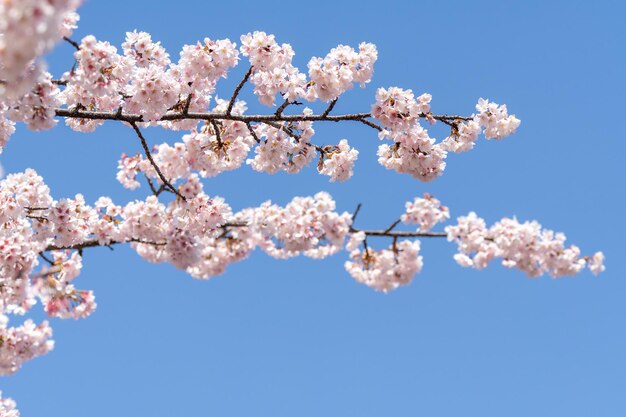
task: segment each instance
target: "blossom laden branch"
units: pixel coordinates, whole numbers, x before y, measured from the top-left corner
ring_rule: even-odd
[[[8,176],[0,185],[0,269],[6,291],[0,293],[1,306],[28,309],[39,297],[46,313],[53,317],[87,317],[96,307],[92,292],[74,289],[72,280],[80,274],[84,249],[129,243],[141,257],[152,262],[167,262],[197,278],[205,279],[221,274],[230,263],[243,260],[258,247],[272,257],[284,259],[300,255],[320,259],[348,249],[347,272],[357,281],[384,293],[408,284],[423,267],[420,238],[446,238],[459,246],[454,258],[460,266],[484,269],[494,258],[531,276],[546,274],[556,277],[575,275],[587,266],[596,275],[604,270],[602,252],[582,257],[577,246],[565,246],[565,235],[542,228],[538,223],[505,218],[489,227],[474,212],[460,217],[443,232],[431,231],[436,224],[449,220],[449,209],[429,194],[407,203],[404,215],[383,230],[358,229],[354,224],[361,204],[352,215],[336,211],[335,202],[327,193],[295,198],[284,207],[268,202],[235,213],[221,197],[205,195],[199,176],[208,177],[249,164],[255,171],[297,173],[319,154],[318,171],[332,181],[349,179],[359,152],[342,139],[336,144],[321,146],[311,143],[314,122],[357,122],[376,130],[385,143],[378,147],[378,162],[386,168],[429,182],[443,173],[448,153],[471,150],[479,135],[498,140],[514,132],[521,122],[502,105],[479,98],[475,114],[463,116],[432,113],[430,94],[413,95],[413,91],[396,87],[378,88],[369,112],[332,114],[340,96],[358,85],[365,87],[371,80],[378,52],[373,44],[362,42],[357,49],[340,44],[323,57],[311,57],[306,75],[293,64],[293,49],[261,31],[242,35],[240,48],[228,39],[203,41],[183,46],[178,63],[171,62],[169,53],[145,32],[128,32],[120,54],[114,46],[88,35],[79,43],[68,38],[77,20],[75,0],[58,0],[36,26],[14,21],[28,2],[8,2],[4,7],[21,9],[0,19],[7,48],[0,49],[0,91],[0,150],[15,130],[15,122],[25,122],[32,131],[52,128],[60,117],[74,130],[88,132],[108,120],[129,123],[140,140],[145,157],[121,155],[117,179],[129,190],[138,187],[137,174],[144,173],[153,196],[118,207],[106,196],[97,200],[93,207],[86,204],[82,195],[54,201],[42,179],[32,170]],[[22,362],[49,351],[51,331],[45,322],[37,327],[28,322],[20,329],[0,325],[0,347],[11,345],[9,332],[26,334],[26,350],[12,351],[0,362],[12,364],[0,373],[15,372]],[[73,70],[57,80],[32,63],[60,38],[75,47]],[[151,151],[138,123],[187,132],[179,143],[162,143]],[[251,64],[228,100],[217,99],[216,86],[240,60],[242,54]],[[238,96],[248,80],[260,102],[276,110],[270,114],[244,115],[247,106]],[[430,136],[420,122],[440,122],[450,127],[450,134],[440,142]],[[305,107],[301,114],[284,114],[285,108],[300,101],[325,103],[321,114]],[[389,247],[378,249],[367,243],[369,237],[391,238]],[[23,36],[22,30],[32,37],[30,50],[11,40]],[[158,199],[164,191],[178,196],[165,203]],[[396,230],[400,223],[417,226],[412,230]],[[285,101],[276,107],[277,96]]]

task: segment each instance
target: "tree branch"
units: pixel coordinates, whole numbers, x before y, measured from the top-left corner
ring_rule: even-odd
[[[44,252],[58,250],[82,250],[86,248],[99,247],[105,246],[108,247],[115,245],[127,243],[136,243],[149,244],[157,246],[162,246],[166,245],[166,242],[156,242],[146,241],[138,239],[132,239],[125,241],[112,241],[106,244],[102,244],[96,240],[89,240],[79,244],[64,246],[48,245],[44,250]]]
[[[246,73],[243,78],[240,82],[236,87],[229,101],[227,109],[225,114],[230,115],[233,107],[235,103],[237,97],[239,93],[251,75],[253,70],[253,67],[251,66]]]
[[[336,98],[332,100],[326,109],[321,115],[321,116],[326,117],[332,111],[336,104],[338,100],[338,98]]]
[[[359,232],[363,232],[367,236],[390,237],[394,238],[407,237],[447,237],[447,233],[443,232],[411,232],[399,231],[377,230],[363,230],[351,227],[351,232],[354,233]]]
[[[63,39],[65,41],[71,45],[77,50],[80,50],[80,44],[66,36],[64,36]]]
[[[279,117],[283,114],[282,113],[287,107],[291,103],[287,98],[277,109],[275,113],[276,116]]]
[[[282,114],[278,115],[274,114],[266,115],[237,115],[224,113],[208,112],[189,112],[185,114],[180,112],[173,112],[169,111],[158,120],[161,121],[192,120],[220,121],[224,120],[235,121],[250,123],[319,121],[332,122],[354,121],[362,123],[377,130],[381,131],[382,127],[367,119],[372,118],[371,113],[358,113],[335,115],[326,114],[300,115],[286,115]],[[89,119],[92,120],[115,120],[130,123],[135,123],[144,121],[141,115],[101,111],[88,111],[84,109],[70,109],[58,108],[54,110],[57,117]],[[467,116],[449,115],[434,115],[420,114],[420,118],[430,118],[441,121],[465,121],[472,120],[472,117]]]
[[[246,125],[250,133],[254,139],[257,143],[260,143],[261,141],[254,130],[253,129],[250,122],[246,122]]]
[[[154,160],[152,156],[148,146],[145,138],[135,122],[129,122],[135,131],[140,140],[145,153],[146,157],[149,161],[157,173],[162,182],[174,193],[183,200],[186,201],[185,197],[181,195],[175,187],[167,180]]]

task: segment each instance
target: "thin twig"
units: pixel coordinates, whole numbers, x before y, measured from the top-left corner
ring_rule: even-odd
[[[278,130],[281,130],[291,137],[298,141],[300,140],[300,136],[287,127],[281,124],[276,122],[272,122],[268,121],[269,122],[262,122],[268,125],[273,127]]]
[[[220,128],[215,120],[210,120],[211,123],[215,132],[217,143],[218,141],[219,149],[223,149],[224,145],[221,138]]]
[[[351,228],[351,232],[355,233],[358,232],[363,232],[367,236],[395,237],[447,237],[447,233],[443,232],[414,232],[396,231],[374,230],[364,230],[353,228]]]
[[[325,117],[332,111],[336,104],[338,100],[338,98],[336,98],[331,101],[326,109],[322,114],[322,115],[320,116]]]
[[[287,107],[287,106],[292,103],[287,99],[279,106],[274,114],[278,117],[279,117],[283,114],[282,113]]]
[[[251,66],[246,73],[243,78],[240,82],[236,87],[229,101],[227,109],[225,114],[230,115],[231,113],[237,97],[240,91],[251,75],[253,70],[253,67]]]
[[[64,36],[63,39],[65,41],[71,45],[77,50],[80,50],[80,46],[79,44],[68,37],[66,36]]]
[[[185,197],[181,195],[165,177],[158,166],[154,160],[147,144],[147,142],[141,131],[135,122],[130,122],[131,125],[135,131],[140,140],[145,153],[146,157],[149,161],[157,173],[162,182],[174,193],[180,198],[185,201],[186,201]]]
[[[54,261],[53,261],[44,254],[43,253],[39,253],[39,256],[46,262],[50,265],[54,265]]]
[[[356,208],[352,216],[352,224],[354,224],[354,220],[355,221],[358,214],[362,206],[362,204],[360,203],[358,203]]]
[[[161,184],[157,189],[154,185],[154,184],[150,178],[146,175],[145,176],[145,177],[151,190],[154,195],[158,197],[163,191],[169,191],[169,189],[167,189],[165,184]]]
[[[246,125],[249,131],[254,139],[257,143],[260,143],[261,141],[252,127],[250,122],[246,122]]]
[[[356,121],[358,121],[362,123],[379,131],[382,131],[383,129],[383,128],[373,122],[370,121],[364,118],[360,118]]]
[[[384,233],[390,232],[392,230],[401,222],[400,218],[393,223],[386,229],[385,228]]]

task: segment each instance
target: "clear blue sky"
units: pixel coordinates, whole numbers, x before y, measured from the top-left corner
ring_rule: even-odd
[[[623,123],[626,107],[625,7],[618,1],[515,2],[294,2],[285,10],[280,2],[108,1],[85,1],[76,40],[89,33],[120,46],[127,30],[147,30],[177,58],[181,46],[205,37],[238,39],[242,33],[261,29],[294,46],[297,65],[304,69],[310,56],[321,56],[338,44],[376,43],[379,53],[374,79],[367,89],[348,92],[337,105],[337,111],[368,111],[377,87],[395,85],[433,94],[433,112],[469,113],[480,96],[505,104],[523,121],[517,134],[499,143],[482,141],[472,153],[450,156],[445,176],[427,185],[384,169],[376,163],[377,136],[365,126],[317,126],[316,143],[325,144],[347,137],[361,152],[352,181],[331,185],[311,167],[299,176],[257,174],[247,167],[206,182],[207,193],[223,196],[237,210],[269,199],[283,204],[293,197],[327,190],[334,195],[341,210],[352,211],[358,201],[364,204],[358,225],[382,228],[402,213],[405,201],[429,191],[450,207],[453,218],[474,210],[491,222],[514,214],[521,220],[538,219],[544,226],[563,232],[586,253],[604,250],[608,270],[597,279],[588,272],[571,279],[528,279],[520,272],[495,265],[481,272],[461,268],[451,259],[455,247],[443,241],[423,241],[425,268],[410,286],[384,296],[354,282],[343,269],[346,252],[320,262],[303,258],[282,262],[257,253],[210,282],[197,281],[168,265],[149,265],[128,248],[88,250],[77,286],[95,290],[99,310],[84,321],[53,321],[57,346],[49,355],[30,362],[14,376],[3,378],[1,388],[17,401],[24,417],[176,416],[181,417],[220,416],[432,416],[626,416],[626,268],[624,264],[626,145]],[[91,203],[101,194],[122,202],[147,195],[145,187],[131,194],[114,180],[119,154],[140,151],[138,140],[129,129],[110,122],[93,134],[77,134],[63,127],[35,135],[21,126],[0,159],[8,173],[33,167],[45,178],[57,198],[82,192]],[[49,65],[57,74],[72,65],[71,48],[63,44],[54,51]],[[151,143],[180,140],[179,133],[150,128],[146,134]],[[227,96],[246,68],[242,64],[222,86],[222,95]]]

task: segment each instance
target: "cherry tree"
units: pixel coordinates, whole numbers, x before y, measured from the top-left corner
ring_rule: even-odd
[[[293,65],[293,47],[264,32],[244,33],[237,42],[206,38],[182,47],[177,61],[146,32],[129,32],[120,48],[89,35],[77,42],[69,37],[77,25],[79,0],[26,0],[0,3],[0,149],[5,146],[19,121],[35,131],[54,128],[60,120],[75,131],[92,132],[105,122],[124,124],[139,143],[141,152],[120,155],[117,179],[125,189],[150,188],[149,197],[124,203],[103,196],[90,204],[80,194],[55,200],[43,178],[33,169],[7,175],[0,185],[0,373],[13,374],[27,361],[53,349],[52,330],[47,321],[37,324],[29,318],[20,325],[9,324],[9,317],[23,316],[39,302],[48,316],[60,318],[85,318],[96,309],[94,293],[73,286],[82,269],[83,252],[94,247],[128,244],[148,262],[167,262],[201,280],[223,274],[229,264],[245,259],[257,248],[274,258],[284,259],[301,255],[319,259],[347,250],[346,271],[354,280],[385,293],[408,284],[422,268],[421,240],[444,238],[459,248],[453,259],[462,267],[483,269],[496,260],[533,278],[546,274],[555,278],[574,275],[588,268],[594,275],[604,271],[602,251],[585,257],[577,246],[566,244],[565,235],[543,228],[538,222],[504,218],[490,226],[474,211],[451,220],[450,209],[428,193],[406,203],[405,212],[373,231],[358,227],[359,204],[352,213],[337,211],[333,197],[324,191],[311,196],[297,196],[283,207],[269,202],[235,212],[222,197],[206,195],[202,180],[248,164],[254,171],[272,174],[280,171],[295,174],[304,169],[315,169],[332,182],[349,180],[359,153],[345,138],[331,144],[315,137],[316,123],[359,123],[371,129],[373,139],[379,138],[378,161],[383,167],[425,182],[436,180],[445,171],[448,154],[470,152],[480,138],[496,142],[515,132],[521,122],[504,106],[479,97],[475,108],[462,115],[441,114],[431,109],[431,94],[415,95],[411,90],[398,87],[378,88],[370,107],[342,115],[335,111],[336,102],[355,85],[364,86],[372,80],[377,54],[376,45],[364,42],[356,47],[339,45],[323,57],[312,57],[305,72]],[[41,56],[63,39],[75,48],[72,68],[56,77],[46,71]],[[181,141],[150,146],[147,133],[152,127],[181,131]],[[249,114],[239,95],[243,88],[252,88],[259,101],[269,109],[265,114]],[[217,96],[219,80],[239,72],[242,81],[222,99]],[[441,141],[431,137],[426,127],[442,123],[450,132]],[[12,399],[0,400],[0,416],[19,416]],[[370,237],[388,238],[386,247],[376,249],[368,243]],[[324,109],[315,113],[307,104],[317,102]],[[398,231],[400,223],[410,226]]]

